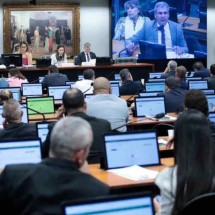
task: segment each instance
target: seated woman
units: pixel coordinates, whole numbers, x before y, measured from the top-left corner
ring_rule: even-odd
[[[155,183],[160,189],[161,196],[160,203],[154,197],[154,202],[157,214],[173,214],[173,215],[177,214],[182,210],[186,203],[199,195],[212,192],[215,190],[214,183],[215,178],[214,145],[211,135],[209,121],[203,113],[193,109],[188,109],[179,115],[174,127],[174,145],[175,165],[164,169],[156,178]]]
[[[54,65],[60,65],[62,63],[67,63],[67,56],[65,52],[65,47],[62,45],[58,45],[56,51],[56,53],[52,54],[51,57],[51,64]]]
[[[8,82],[10,87],[21,87],[22,83],[28,83],[28,81],[25,77],[17,68],[14,68],[9,70],[8,78]]]
[[[25,42],[21,42],[20,45],[20,54],[22,54],[22,65],[32,65],[32,55],[29,51],[28,53],[28,44]]]

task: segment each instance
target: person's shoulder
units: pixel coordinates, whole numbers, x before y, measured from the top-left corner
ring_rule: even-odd
[[[117,25],[120,25],[125,23],[126,17],[120,17],[117,23]]]

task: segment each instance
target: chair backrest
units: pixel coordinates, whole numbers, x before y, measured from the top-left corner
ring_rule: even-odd
[[[194,54],[194,51],[202,51],[201,45],[200,44],[198,40],[193,36],[188,36],[186,37],[185,37],[189,51],[189,53]]]
[[[156,129],[157,131],[158,136],[167,136],[168,134],[168,130],[173,129],[174,129],[174,126],[171,124],[164,123],[161,123],[154,125],[152,129]]]
[[[183,209],[178,213],[178,215],[182,215],[199,214],[207,214],[206,210],[207,211],[209,209],[214,208],[215,198],[215,193],[206,193],[208,194],[203,194],[199,196],[196,197],[187,203]],[[213,215],[213,212],[212,213]]]

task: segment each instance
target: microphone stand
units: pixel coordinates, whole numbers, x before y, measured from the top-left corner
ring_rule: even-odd
[[[43,119],[43,121],[46,121],[45,116],[44,114],[34,109],[27,107],[27,104],[25,107],[22,103],[21,106],[28,108],[27,109],[32,111],[40,115],[42,115]]]

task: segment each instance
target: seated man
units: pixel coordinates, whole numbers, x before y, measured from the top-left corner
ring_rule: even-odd
[[[212,64],[210,67],[210,71],[211,77],[206,78],[208,81],[208,89],[215,89],[215,64]]]
[[[142,81],[133,81],[132,75],[131,74],[128,69],[122,69],[119,74],[121,78],[122,82],[122,86],[120,86],[120,95],[130,95],[137,94],[143,90],[143,86],[141,82]]]
[[[161,76],[160,78],[165,79],[170,76],[175,76],[177,67],[177,62],[173,60],[170,60],[168,63],[166,68],[164,72]]]
[[[195,72],[193,76],[194,77],[198,77],[205,78],[210,77],[210,73],[208,69],[204,67],[203,63],[199,61],[198,61],[193,64],[193,68]]]
[[[36,138],[37,136],[36,127],[35,123],[23,123],[22,120],[23,112],[21,108],[20,109],[20,104],[14,99],[10,98],[12,99],[5,100],[3,103],[3,108],[2,117],[5,118],[3,125],[4,129],[0,129],[0,138],[3,139],[9,139],[28,138]]]
[[[180,82],[178,78],[177,77],[169,76],[165,81],[166,89],[165,87],[166,92],[164,93],[160,93],[157,95],[164,95],[165,99],[165,100],[166,113],[177,112],[177,113],[183,111],[184,107],[185,90],[181,89],[180,86]]]
[[[136,48],[137,48],[139,40],[143,40],[146,41],[165,45],[167,50],[174,51],[174,52],[179,55],[188,52],[186,41],[183,34],[182,26],[179,24],[175,22],[169,20],[169,5],[165,2],[157,2],[154,8],[154,12],[155,20],[145,22],[141,30],[131,37],[126,41],[126,47],[131,56],[133,52]]]
[[[66,90],[63,95],[62,102],[63,100],[63,104],[58,110],[58,118],[64,117],[64,113],[67,116],[77,116],[82,118],[89,122],[92,128],[93,134],[93,141],[91,146],[89,155],[88,160],[91,163],[99,162],[101,157],[103,156],[103,134],[111,132],[111,128],[110,123],[106,120],[90,116],[89,116],[85,113],[86,111],[86,103],[84,100],[84,95],[79,89],[73,88],[72,89]],[[48,157],[49,150],[50,146],[50,136],[52,132],[52,130],[55,124],[55,122],[49,124],[49,132],[45,141],[43,145],[43,157]]]
[[[42,83],[43,88],[48,88],[46,87],[50,86],[65,85],[66,81],[69,81],[68,77],[67,76],[67,75],[59,73],[59,71],[57,67],[58,66],[52,65],[48,67],[48,75],[46,75],[41,83]]]
[[[76,82],[74,86],[74,88],[80,89],[84,94],[92,94],[93,92],[93,85],[92,85],[95,78],[95,73],[93,69],[86,69],[85,71],[84,69],[83,75],[84,79]]]
[[[126,101],[120,98],[119,98],[115,95],[111,94],[111,89],[109,81],[105,78],[104,77],[100,77],[94,80],[94,92],[95,96],[94,96],[87,101],[87,113],[88,115],[97,117],[102,118],[108,120],[111,124],[111,129],[123,132],[127,130],[126,125],[129,115],[128,107],[127,106]]]
[[[84,51],[79,54],[75,59],[75,60],[74,64],[77,65],[81,65],[83,61],[84,62],[88,62],[92,59],[96,59],[96,54],[90,51],[91,45],[89,42],[86,42],[84,45]]]
[[[79,171],[85,167],[86,172],[86,158],[90,149],[93,137],[91,127],[88,122],[78,117],[66,117],[59,121],[54,128],[51,136],[50,157],[37,164],[29,164],[7,165],[0,176],[0,214],[26,214],[61,214],[61,210],[60,205],[63,201],[67,201],[82,198],[89,198],[93,196],[109,195],[109,187],[88,174],[83,173]]]
[[[180,66],[176,68],[176,77],[179,78],[180,82],[180,88],[186,90],[188,90],[188,83],[187,83],[185,78],[187,70],[184,66]]]

